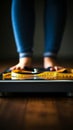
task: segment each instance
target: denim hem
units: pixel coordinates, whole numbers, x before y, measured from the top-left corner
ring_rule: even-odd
[[[56,57],[58,55],[55,53],[50,52],[46,52],[42,55],[45,57]]]
[[[32,57],[32,53],[19,53],[19,57],[21,58],[26,57]]]

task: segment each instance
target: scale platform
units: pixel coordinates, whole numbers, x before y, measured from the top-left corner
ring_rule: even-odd
[[[32,93],[39,92],[43,93],[44,92],[60,92],[73,93],[73,80],[53,80],[43,79],[38,77],[34,77],[30,79],[17,80],[13,79],[8,79],[4,80],[0,79],[0,90],[1,94],[3,92],[7,93],[5,92],[28,92]]]
[[[40,80],[42,79],[32,80],[34,79],[30,80],[29,79],[27,80],[0,80],[0,92],[62,92],[73,93],[73,80]]]

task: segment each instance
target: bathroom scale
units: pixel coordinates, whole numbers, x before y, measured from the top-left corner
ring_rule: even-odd
[[[0,74],[0,93],[13,92],[41,92],[41,93],[46,92],[60,92],[73,93],[73,69],[69,68],[65,68],[59,71],[50,71],[50,68],[46,69],[40,68],[27,68],[27,67],[23,70],[14,70],[12,71],[8,70],[8,69],[1,73]]]

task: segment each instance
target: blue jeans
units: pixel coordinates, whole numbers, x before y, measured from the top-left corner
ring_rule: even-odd
[[[33,40],[34,36],[35,20],[34,2],[34,0],[12,0],[12,6],[11,11],[12,23],[13,31],[15,39],[16,46],[17,48],[17,52],[19,53],[19,57],[31,57],[33,53]],[[66,10],[67,12],[66,4],[66,0],[45,0],[44,18],[44,34],[45,32],[44,41],[44,53],[43,55],[44,57],[57,56],[58,51],[59,51],[62,39],[63,34],[66,21]],[[41,47],[40,48],[41,50]]]

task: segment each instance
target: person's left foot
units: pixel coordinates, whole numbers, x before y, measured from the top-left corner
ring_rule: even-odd
[[[49,57],[45,57],[44,60],[44,67],[46,70],[49,66],[50,67],[50,71],[56,71],[61,69],[65,67],[63,67],[58,65],[57,61],[53,58]]]

